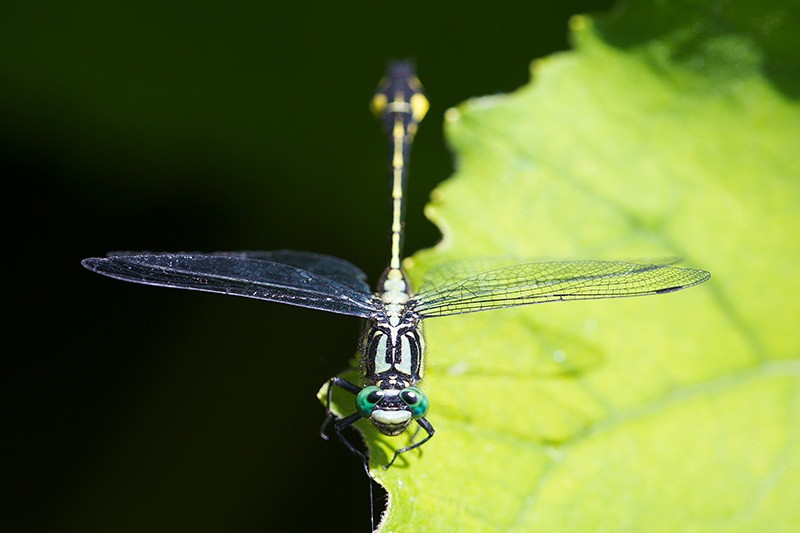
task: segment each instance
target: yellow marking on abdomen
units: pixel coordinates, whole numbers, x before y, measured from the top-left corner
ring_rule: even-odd
[[[390,267],[394,269],[400,268],[400,253],[402,226],[403,177],[403,173],[405,164],[403,151],[406,132],[403,122],[402,115],[397,114],[395,118],[395,122],[392,134],[393,138],[393,154],[392,159],[393,173],[392,196],[393,200],[392,217],[392,245]]]

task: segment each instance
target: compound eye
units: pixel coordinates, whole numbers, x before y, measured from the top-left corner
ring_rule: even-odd
[[[369,417],[374,407],[381,401],[384,396],[384,391],[376,386],[369,386],[362,389],[356,396],[356,408],[359,414],[364,417]]]
[[[408,407],[412,414],[413,418],[417,419],[426,415],[429,405],[427,397],[421,390],[415,387],[405,387],[400,393],[400,397],[402,400]]]

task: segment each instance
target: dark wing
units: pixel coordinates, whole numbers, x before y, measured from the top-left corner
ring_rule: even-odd
[[[247,258],[273,262],[293,266],[327,278],[364,293],[370,293],[370,287],[366,282],[367,276],[361,269],[348,261],[331,256],[309,252],[286,250],[277,250],[275,251],[240,251],[207,253],[195,252],[182,252],[170,254],[160,253],[120,251],[107,253],[107,257],[114,257],[138,255],[196,255]]]
[[[568,261],[533,263],[510,266],[484,272],[436,287],[431,284],[424,284],[420,293],[414,297],[410,307],[423,318],[433,317],[555,301],[624,297],[666,293],[689,287],[706,281],[711,275],[703,270],[682,268],[660,264],[641,264],[605,261]]]
[[[367,275],[359,268],[348,261],[331,256],[309,252],[286,250],[278,250],[274,251],[254,251],[216,252],[211,255],[248,258],[274,262],[293,266],[327,278],[364,293],[371,293],[370,288],[366,281]]]
[[[91,258],[83,260],[82,264],[90,270],[116,279],[149,285],[187,289],[235,295],[305,307],[367,318],[374,312],[371,293],[360,291],[322,275],[287,264],[241,256],[216,254],[132,254],[128,252],[116,252],[105,258]]]

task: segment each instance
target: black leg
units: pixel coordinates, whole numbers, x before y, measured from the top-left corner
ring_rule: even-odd
[[[425,430],[428,434],[424,439],[419,442],[410,444],[410,445],[395,451],[393,458],[387,465],[383,466],[384,470],[389,468],[392,465],[399,455],[408,451],[419,447],[426,442],[431,439],[434,434],[434,430],[431,424],[423,417],[423,418],[416,419],[420,427]]]
[[[373,490],[372,486],[373,480],[369,470],[369,465],[367,457],[359,451],[348,441],[344,437],[340,431],[356,422],[362,417],[357,413],[342,419],[338,420],[334,426],[334,431],[343,444],[354,454],[360,458],[369,480],[370,515],[372,530],[375,530],[374,519],[374,511]],[[338,377],[333,377],[329,382],[326,398],[326,406],[327,416],[322,426],[320,434],[323,439],[328,440],[325,430],[329,422],[336,417],[331,410],[332,392],[333,386],[337,386],[356,395],[362,390],[362,388],[343,379]]]
[[[356,395],[362,388],[338,377],[333,377],[329,382],[329,386],[327,392],[326,405],[327,415],[325,420],[321,429],[321,437],[326,440],[329,439],[325,433],[326,428],[329,422],[337,416],[331,410],[332,390],[333,386],[337,386]],[[369,471],[369,463],[367,457],[353,446],[341,433],[343,429],[358,421],[362,417],[358,412],[337,421],[334,426],[334,431],[339,439],[343,442],[350,451],[361,459],[368,476],[371,478]]]
[[[334,431],[343,444],[345,444],[350,451],[361,459],[368,476],[371,478],[369,471],[368,460],[365,454],[362,453],[358,450],[346,439],[344,437],[341,432],[344,428],[348,427],[362,418],[359,413],[354,413],[354,414],[340,420],[334,425]]]
[[[358,394],[362,388],[338,377],[334,377],[330,379],[327,392],[326,405],[326,409],[327,415],[321,428],[320,435],[324,440],[328,440],[328,437],[325,432],[330,421],[336,417],[332,412],[330,407],[332,398],[332,392],[333,386],[337,386],[345,390],[354,394]]]

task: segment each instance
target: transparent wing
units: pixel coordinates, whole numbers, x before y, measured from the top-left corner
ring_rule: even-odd
[[[493,256],[481,256],[444,262],[434,266],[424,273],[422,277],[422,284],[418,292],[422,294],[482,273],[507,267],[518,266],[532,263],[519,257],[510,255],[495,255]],[[635,260],[626,260],[621,262],[630,263],[667,266],[677,264],[682,260],[676,257],[650,258]],[[558,261],[559,264],[565,261]]]
[[[367,318],[374,312],[371,293],[363,292],[319,274],[290,265],[271,261],[224,253],[206,254],[171,254],[167,253],[151,254],[134,254],[130,252],[115,252],[104,258],[90,258],[82,261],[83,266],[93,271],[116,279],[149,285],[178,288],[235,295]]]
[[[533,263],[502,267],[470,276],[437,288],[431,283],[424,283],[419,294],[414,297],[413,308],[422,318],[434,317],[554,301],[625,297],[672,292],[704,282],[711,276],[704,270],[682,268],[660,264],[644,264],[604,261],[564,261]]]
[[[421,294],[429,292],[436,288],[442,287],[482,273],[506,267],[519,265],[525,261],[518,257],[505,255],[497,255],[493,256],[485,256],[473,257],[445,262],[435,265],[425,272],[422,277],[422,283],[417,293]]]

